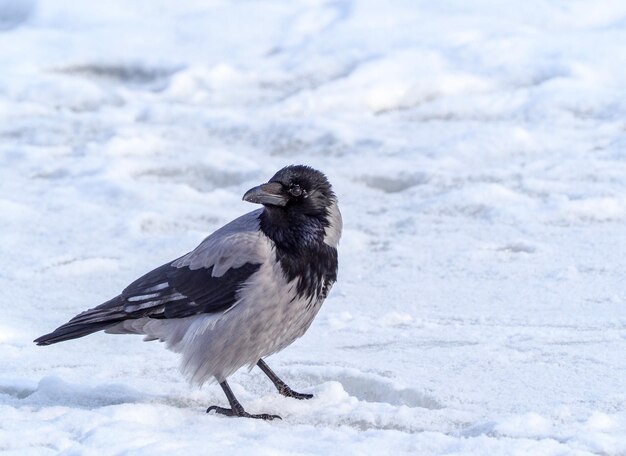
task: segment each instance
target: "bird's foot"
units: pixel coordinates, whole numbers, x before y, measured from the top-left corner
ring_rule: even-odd
[[[285,384],[285,385],[279,387],[278,390],[279,393],[284,396],[294,398],[300,400],[310,399],[313,398],[313,394],[304,393],[300,393],[292,390],[290,387]]]
[[[207,413],[213,411],[217,414],[234,417],[241,417],[259,419],[267,420],[282,419],[279,415],[263,414],[251,414],[247,412],[242,408],[238,408],[234,409],[230,408],[226,408],[214,405],[209,407],[206,412]]]

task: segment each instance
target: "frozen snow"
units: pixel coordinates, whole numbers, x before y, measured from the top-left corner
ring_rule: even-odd
[[[135,1],[0,0],[0,413],[0,452],[7,454],[283,454],[516,454],[546,455],[626,454],[626,21],[626,1],[320,1]],[[267,361],[294,389],[316,394],[310,402],[282,398],[258,370],[238,372],[231,381],[234,392],[250,412],[280,413],[284,421],[235,420],[203,413],[209,404],[226,404],[219,386],[192,389],[177,371],[177,356],[138,337],[99,334],[49,347],[36,347],[31,341],[86,308],[107,300],[139,275],[192,249],[209,232],[254,207],[240,200],[243,193],[289,163],[307,163],[326,172],[337,190],[344,218],[339,280],[307,335]]]

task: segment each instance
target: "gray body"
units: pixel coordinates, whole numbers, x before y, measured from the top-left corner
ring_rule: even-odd
[[[259,269],[250,276],[237,291],[235,304],[224,311],[212,313],[202,313],[182,318],[162,319],[147,317],[125,320],[107,328],[104,332],[119,334],[144,334],[147,340],[162,340],[168,348],[182,355],[181,369],[191,382],[200,385],[206,382],[216,380],[220,383],[241,367],[247,365],[251,367],[261,359],[286,347],[306,332],[320,308],[330,286],[321,288],[325,290],[325,295],[299,296],[296,290],[296,280],[288,281],[277,259],[275,243],[259,229],[259,217],[263,208],[239,217],[207,237],[196,249],[175,261],[172,266],[196,269],[213,267],[212,277],[220,277],[229,270],[250,263],[260,264]],[[341,215],[335,201],[328,211],[329,226],[325,230],[324,242],[335,249],[343,230]],[[161,305],[159,301],[145,301],[150,297],[149,293],[139,298],[140,303],[126,302],[123,309],[133,311]],[[158,285],[153,288],[158,291]]]

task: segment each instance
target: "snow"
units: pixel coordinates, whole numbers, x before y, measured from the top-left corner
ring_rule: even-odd
[[[244,2],[210,1],[81,2],[0,0],[0,345],[0,451],[4,454],[212,454],[447,454],[626,455],[626,152],[626,3],[610,1],[327,1],[316,0]],[[307,335],[267,361],[295,390],[314,393],[312,401],[297,401],[279,396],[261,372],[241,370],[230,379],[233,391],[250,412],[280,413],[283,421],[236,420],[203,413],[210,404],[226,405],[219,386],[192,389],[178,372],[178,356],[138,337],[99,334],[49,347],[36,347],[31,341],[85,309],[105,301],[146,271],[189,251],[211,231],[254,207],[240,200],[243,193],[289,163],[305,163],[325,171],[336,188],[344,218],[339,280]]]

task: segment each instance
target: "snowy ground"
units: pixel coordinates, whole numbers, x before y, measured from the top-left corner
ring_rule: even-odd
[[[626,445],[626,1],[547,1],[268,1],[260,2],[188,1],[97,2],[0,0],[0,452],[8,454],[222,454],[440,454],[625,455]],[[142,273],[188,251],[216,227],[255,207],[241,201],[242,193],[288,163],[306,163],[327,172],[338,193],[345,223],[339,280],[308,335],[267,362],[296,389],[316,394],[313,400],[301,402],[280,397],[258,370],[238,372],[232,379],[233,391],[251,412],[281,413],[284,421],[235,420],[203,413],[207,405],[226,402],[216,385],[193,390],[177,372],[177,356],[138,337],[98,335],[49,347],[36,347],[31,341],[83,310],[109,298]]]

